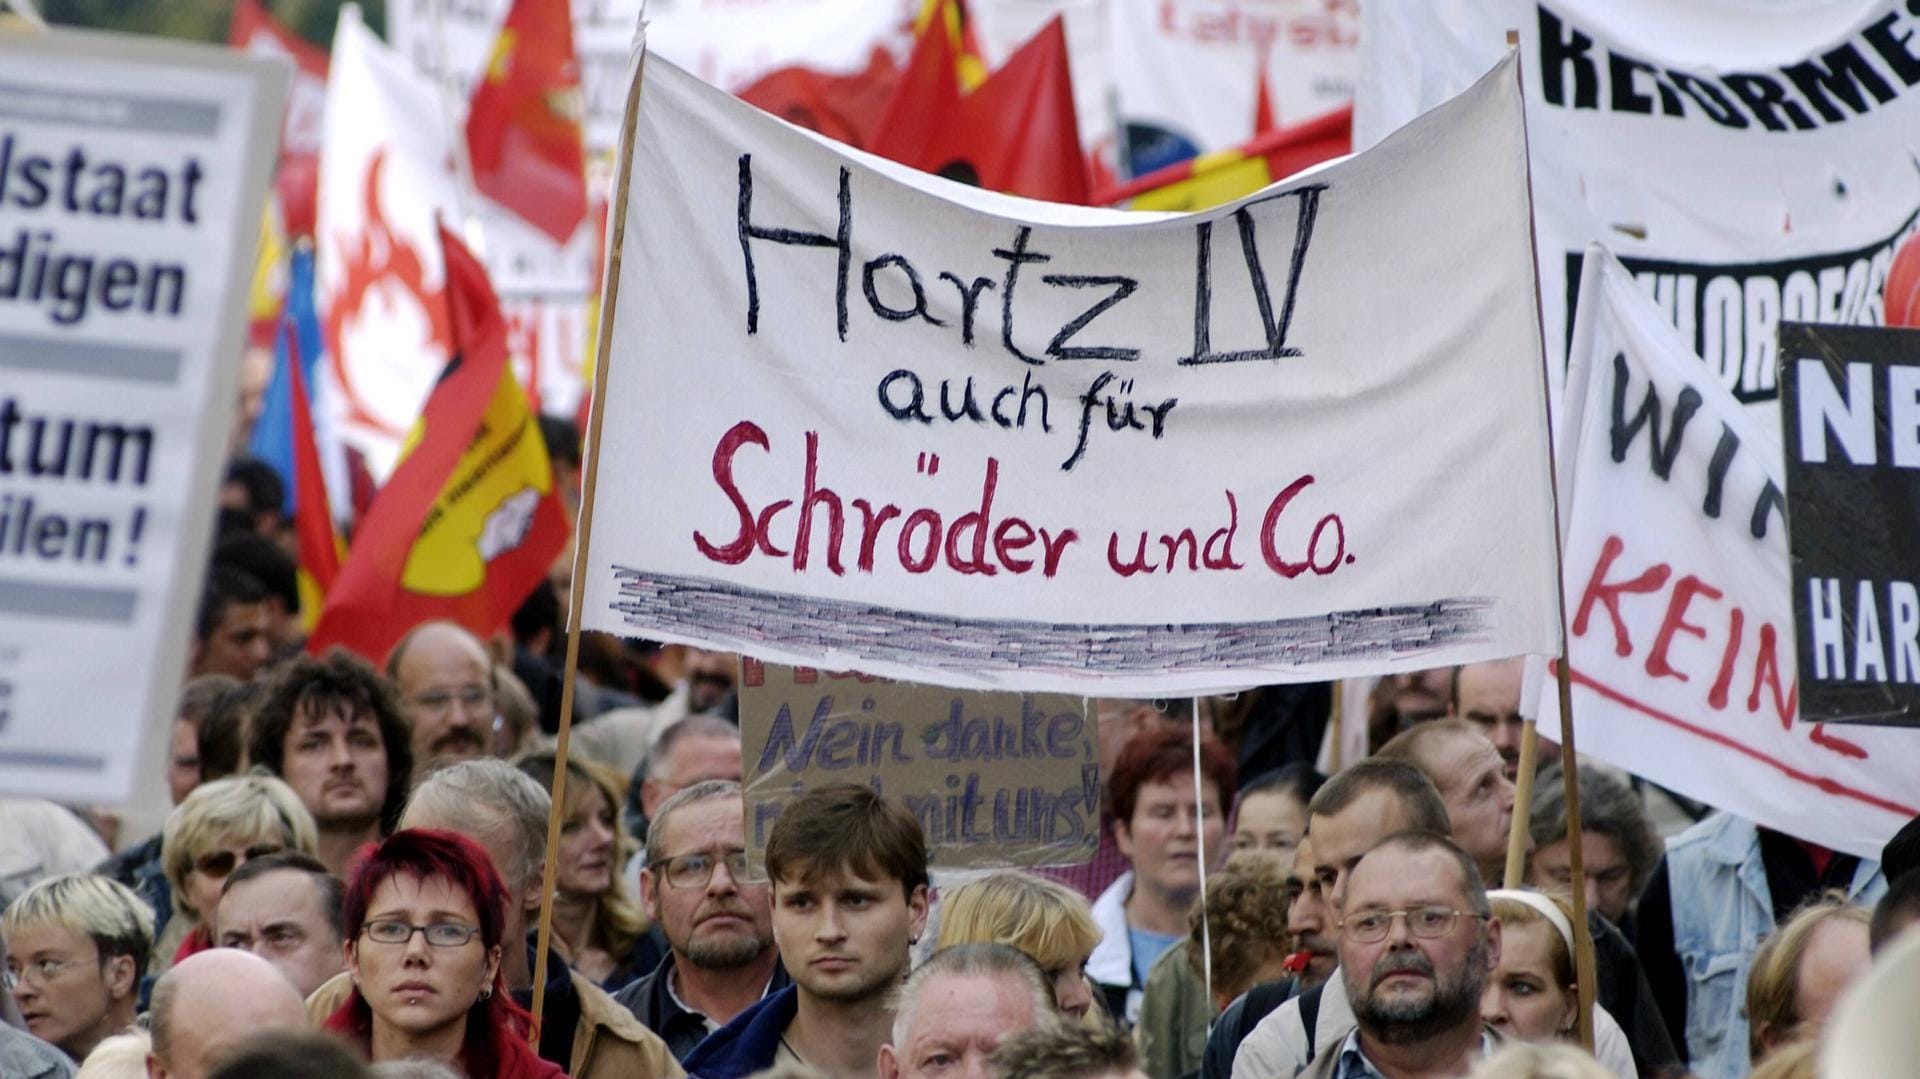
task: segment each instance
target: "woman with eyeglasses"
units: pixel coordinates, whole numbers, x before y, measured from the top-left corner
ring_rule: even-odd
[[[227,877],[242,863],[264,855],[289,850],[314,855],[317,847],[317,825],[292,788],[279,779],[264,774],[251,774],[200,784],[170,813],[162,832],[162,863],[172,894],[172,909],[157,940],[152,968],[156,976],[187,956],[213,945],[207,921],[216,907]]]
[[[347,964],[355,988],[323,1026],[351,1042],[374,1063],[420,1057],[445,1061],[471,1079],[555,1079],[565,1072],[539,1057],[526,1042],[531,1017],[510,999],[499,974],[508,895],[485,850],[464,836],[437,830],[405,829],[362,851],[349,872],[342,912]]]
[[[618,811],[624,797],[611,776],[600,767],[570,756],[558,853],[553,916],[554,942],[572,967],[612,992],[651,972],[665,954],[649,933],[650,922],[629,890],[622,870],[631,854],[632,841],[619,826]],[[551,793],[557,756],[550,749],[523,754],[515,764]]]

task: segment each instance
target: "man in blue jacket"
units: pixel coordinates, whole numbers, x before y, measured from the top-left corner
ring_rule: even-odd
[[[923,834],[913,814],[858,784],[833,784],[808,793],[787,806],[768,836],[765,859],[773,890],[772,928],[780,956],[794,984],[754,1005],[705,1040],[683,1063],[697,1079],[739,1079],[780,1063],[797,1063],[834,1079],[865,1079],[875,1075],[879,1046],[887,1042],[892,1022],[891,997],[909,971],[909,948],[924,930],[928,898],[927,854]]]

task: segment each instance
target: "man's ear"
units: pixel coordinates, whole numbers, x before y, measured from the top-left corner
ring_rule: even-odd
[[[1497,915],[1488,918],[1485,924],[1488,957],[1486,971],[1490,975],[1499,967],[1502,939],[1502,927]]]
[[[169,1079],[169,1074],[167,1069],[150,1050],[145,1059],[145,1069],[148,1079]]]
[[[665,798],[660,795],[661,783],[649,777],[642,780],[640,798],[643,815],[650,821]]]
[[[910,915],[909,935],[916,943],[925,931],[929,909],[928,888],[925,884],[917,886],[907,899]]]
[[[659,908],[659,893],[660,881],[650,867],[642,866],[639,875],[639,889],[641,906],[655,925],[661,922],[661,912]]]
[[[138,981],[135,975],[135,962],[132,956],[115,956],[109,962],[105,973],[110,997],[116,1000],[136,994],[138,987]]]
[[[900,1067],[892,1046],[886,1042],[879,1047],[876,1068],[878,1079],[898,1079],[900,1072]]]

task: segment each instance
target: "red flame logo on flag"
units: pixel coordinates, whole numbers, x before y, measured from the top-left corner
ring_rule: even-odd
[[[329,359],[345,397],[348,420],[397,438],[406,436],[407,425],[390,422],[362,396],[346,354],[343,332],[364,318],[384,320],[401,313],[401,304],[417,304],[425,338],[411,345],[414,354],[431,351],[443,362],[451,355],[452,341],[444,281],[438,288],[429,288],[421,254],[391,227],[383,214],[379,182],[388,149],[377,150],[367,171],[364,193],[366,224],[358,234],[341,233],[343,277],[325,316],[325,335],[330,346]],[[392,363],[401,357],[356,357],[367,361]]]

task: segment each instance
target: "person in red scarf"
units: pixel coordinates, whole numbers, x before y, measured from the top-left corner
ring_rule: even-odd
[[[471,840],[451,832],[407,828],[362,851],[350,869],[343,908],[347,960],[355,988],[324,1025],[357,1046],[373,1063],[423,1056],[447,1061],[471,1079],[554,1079],[566,1073],[538,1056],[526,1041],[531,1017],[510,999],[499,976],[508,895],[486,852]]]

